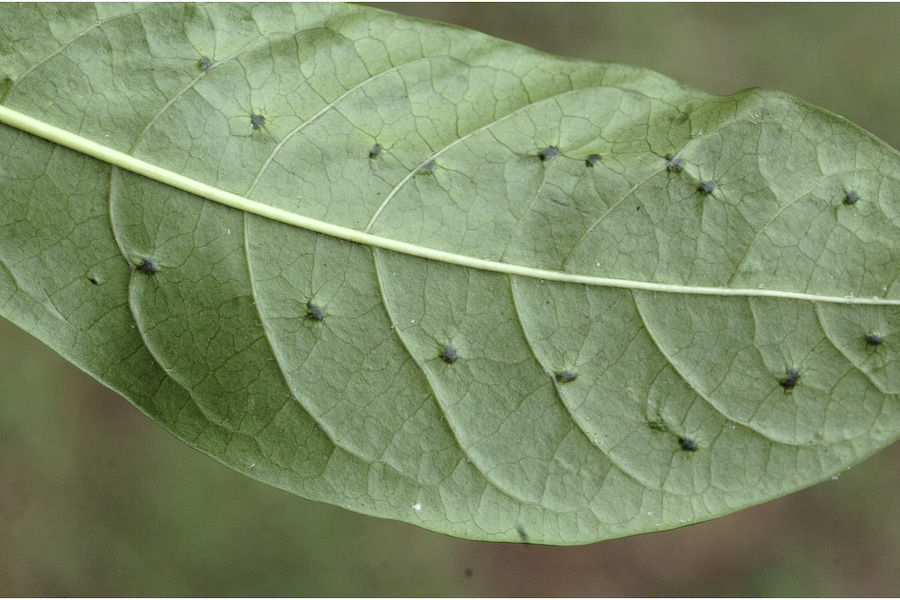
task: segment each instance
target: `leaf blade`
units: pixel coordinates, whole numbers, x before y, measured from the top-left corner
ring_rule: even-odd
[[[476,34],[352,7],[149,6],[89,27],[25,69],[2,100],[39,116],[39,125],[78,123],[63,132],[80,144],[96,139],[99,162],[7,129],[4,174],[17,190],[4,196],[3,313],[125,396],[183,440],[250,476],[309,497],[467,537],[577,544],[702,520],[821,480],[898,437],[897,355],[888,342],[876,349],[860,345],[867,333],[896,329],[896,179],[896,152],[839,119],[778,93],[754,90],[716,99],[640,69],[556,59]],[[47,90],[27,82],[65,58],[124,101],[103,113],[71,96],[42,109]],[[163,34],[186,53],[192,37],[228,38],[228,51],[198,75],[198,57],[162,57],[157,46]],[[51,209],[32,203],[29,179],[48,189]],[[859,190],[859,204],[843,204],[847,172]],[[113,165],[141,172],[140,156],[163,183],[150,182]],[[777,151],[786,130],[796,133],[795,154]],[[191,34],[168,31],[173,14],[182,14]],[[146,64],[166,75],[147,92]],[[687,159],[680,174],[666,169],[672,152]],[[795,367],[800,381],[790,391],[778,383]],[[138,92],[122,91],[114,75],[125,73]],[[880,168],[845,170],[859,156]],[[799,204],[815,225],[788,216]],[[135,268],[150,257],[160,268],[152,273]],[[323,309],[322,318],[308,318],[310,302]],[[708,179],[717,185],[702,195],[697,186]],[[347,69],[335,70],[338,56],[351,59]],[[267,112],[262,129],[250,120]]]

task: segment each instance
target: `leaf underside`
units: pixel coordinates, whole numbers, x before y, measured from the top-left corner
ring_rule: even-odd
[[[645,69],[556,58],[470,31],[350,5],[38,5],[0,7],[0,105],[165,169],[281,210],[461,258],[457,265],[316,233],[210,201],[0,124],[0,313],[123,396],[180,439],[241,473],[299,495],[465,538],[557,544],[584,543],[707,520],[824,480],[896,440],[900,431],[900,193],[898,152],[843,119],[778,92],[754,89],[721,98],[692,90]],[[623,280],[617,287],[541,279],[537,270]],[[464,265],[469,258],[501,264],[495,272]],[[661,284],[663,291],[642,290],[626,282]],[[699,289],[746,290],[735,296]]]

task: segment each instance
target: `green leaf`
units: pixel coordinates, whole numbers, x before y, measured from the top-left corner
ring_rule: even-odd
[[[900,193],[897,152],[843,119],[776,91],[753,89],[722,97],[698,92],[642,68],[560,59],[463,29],[343,5],[34,5],[0,8],[0,313],[123,396],[186,443],[253,478],[313,499],[471,539],[574,544],[681,526],[732,512],[826,479],[897,439],[900,432]]]

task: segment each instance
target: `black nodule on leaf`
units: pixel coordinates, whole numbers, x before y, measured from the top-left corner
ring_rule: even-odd
[[[700,193],[704,195],[708,195],[712,193],[717,187],[715,183],[711,181],[701,181],[697,188]]]
[[[785,378],[779,381],[779,383],[783,388],[787,389],[791,389],[795,387],[799,380],[800,376],[800,370],[796,367],[791,367],[788,371],[788,376]]]
[[[561,154],[561,151],[557,147],[551,146],[540,151],[539,158],[543,161],[549,161],[555,158]]]
[[[682,171],[684,164],[684,159],[678,156],[670,154],[667,154],[665,158],[666,158],[666,167],[667,171],[675,173],[679,173]]]
[[[95,285],[99,285],[100,281],[95,277],[90,277],[89,280],[91,284]]]
[[[379,144],[375,144],[372,148],[369,153],[369,158],[373,159],[379,156],[382,152],[383,148]]]
[[[250,114],[250,120],[251,128],[257,130],[264,128],[266,126],[267,120],[265,116],[260,114]]]
[[[697,445],[694,439],[685,436],[679,437],[679,444],[682,449],[686,451],[693,451],[697,450]]]
[[[419,173],[433,173],[436,165],[434,160],[430,160],[419,167]]]
[[[859,194],[854,190],[849,190],[846,194],[843,200],[844,204],[851,205],[856,203],[859,199]]]
[[[878,346],[882,344],[884,340],[882,335],[874,332],[867,334],[866,339],[866,343],[871,346]]]
[[[456,349],[448,344],[444,345],[441,351],[440,356],[446,363],[451,364],[457,360],[458,356]]]
[[[198,62],[198,68],[202,71],[207,71],[211,67],[213,63],[211,59],[207,57],[202,57]]]
[[[320,305],[315,304],[310,301],[306,304],[307,312],[307,317],[313,320],[320,321],[324,319],[325,314],[323,309]]]
[[[150,257],[145,257],[142,261],[138,267],[138,269],[150,275],[155,274],[159,270],[159,266],[157,262],[154,258]]]
[[[592,167],[598,162],[602,161],[602,156],[598,154],[590,154],[585,161],[587,166]]]
[[[557,380],[562,383],[567,383],[573,381],[577,378],[577,374],[574,373],[570,370],[564,370],[557,373],[556,376]]]

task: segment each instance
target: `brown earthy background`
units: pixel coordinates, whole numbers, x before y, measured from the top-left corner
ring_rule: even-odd
[[[719,520],[672,531],[572,548],[539,547],[468,542],[302,500],[244,478],[181,444],[134,409],[22,332],[0,320],[0,595],[10,596],[351,596],[636,595],[745,596],[900,596],[900,444],[891,447],[830,482]],[[380,8],[456,23],[557,54],[645,66],[707,91],[726,94],[750,86],[776,87],[849,118],[896,147],[900,146],[899,4],[804,5],[380,4]]]

